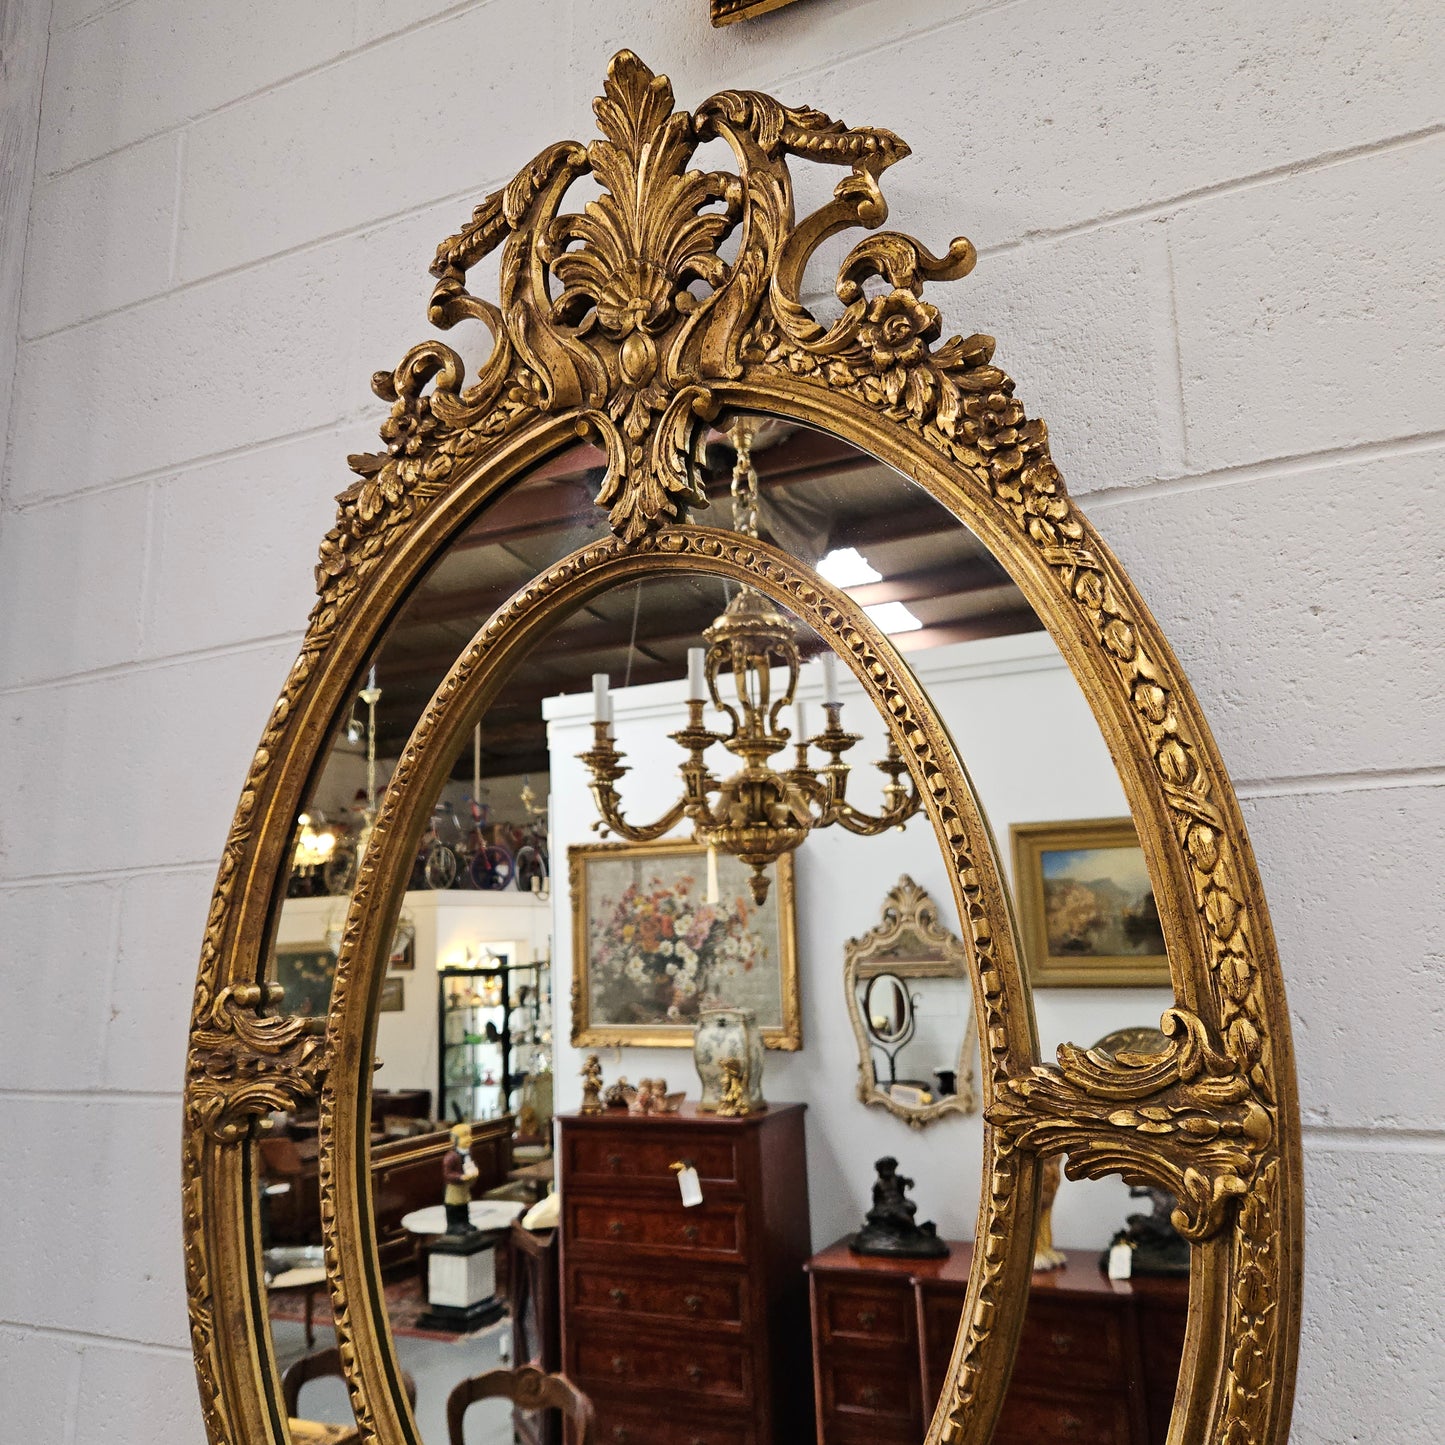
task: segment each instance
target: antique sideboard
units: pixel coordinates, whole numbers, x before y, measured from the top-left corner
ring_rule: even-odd
[[[1147,1277],[1112,1283],[1100,1272],[1096,1253],[1066,1250],[1067,1264],[1062,1270],[1036,1274],[1011,1382],[993,1445],[1035,1445],[1039,1441],[1068,1441],[1072,1445],[1164,1445],[1183,1345],[1188,1279]],[[947,1260],[914,1260],[857,1256],[841,1240],[808,1261],[818,1445],[915,1445],[923,1437],[945,1377],[964,1301],[973,1245],[956,1241]]]

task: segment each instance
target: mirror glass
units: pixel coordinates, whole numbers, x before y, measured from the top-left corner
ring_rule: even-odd
[[[415,857],[378,1016],[370,1184],[393,1348],[415,1383],[421,1437],[446,1442],[446,1398],[463,1381],[509,1360],[562,1370],[594,1399],[601,1439],[669,1440],[679,1418],[698,1441],[922,1439],[960,1319],[983,1175],[976,1027],[960,958],[925,938],[903,938],[850,975],[850,946],[876,930],[904,881],[926,896],[945,940],[962,934],[947,866],[870,698],[803,619],[712,574],[673,570],[610,589],[567,615],[515,670],[455,758]],[[899,650],[967,766],[990,826],[1029,956],[1042,1053],[1156,1021],[1173,999],[1119,780],[1087,704],[1053,643],[997,559],[916,484],[834,437],[766,417],[721,418],[699,453],[710,527],[750,527],[856,600]],[[432,692],[474,631],[512,590],[607,526],[593,502],[601,457],[578,446],[511,490],[457,538],[403,608],[363,673],[297,829],[296,867],[278,914],[274,961],[290,1007],[317,1017],[369,809]],[[1096,1438],[1162,1441],[1146,1402],[1171,1396],[1178,1362],[1163,1315],[1183,1326],[1183,1284],[1110,1280],[1099,1262],[1132,1215],[1157,1211],[1118,1183],[1062,1180],[1051,1205],[1049,1241],[1064,1266],[1040,1272],[998,1440],[1075,1441],[1108,1419],[1134,1432]],[[750,862],[698,844],[681,815],[653,841],[621,846],[598,801],[632,827],[668,818],[688,791],[689,728],[730,732],[720,701],[783,741],[760,761],[814,799],[845,796],[853,823],[814,827],[787,860],[765,864],[761,901]],[[775,638],[738,700],[727,618]],[[714,790],[748,761],[715,738],[697,744]],[[298,1200],[306,1196],[307,1119],[276,1121],[299,1154]],[[306,1246],[320,1225],[302,1204],[281,1229],[278,1203],[272,1228]],[[296,1352],[296,1320],[272,1307],[279,1353]],[[316,1348],[330,1343],[324,1295],[317,1301]]]

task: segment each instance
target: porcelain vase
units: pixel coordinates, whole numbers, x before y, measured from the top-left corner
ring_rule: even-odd
[[[761,1033],[754,1010],[741,1008],[702,1009],[694,1030],[694,1058],[702,1089],[699,1109],[715,1112],[721,1096],[721,1064],[723,1059],[734,1056],[742,1063],[744,1091],[752,1108],[758,1110],[765,1106],[761,1085],[764,1055]]]

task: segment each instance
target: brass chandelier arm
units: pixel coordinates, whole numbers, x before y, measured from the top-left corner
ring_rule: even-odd
[[[593,826],[603,831],[609,831],[630,842],[653,842],[672,830],[688,813],[691,788],[659,818],[649,825],[628,824],[621,811],[621,801],[615,784],[629,769],[621,762],[622,756],[610,735],[611,724],[597,721],[594,725],[594,746],[579,758],[589,769],[589,787],[601,820]],[[700,761],[700,754],[694,753],[694,760]]]

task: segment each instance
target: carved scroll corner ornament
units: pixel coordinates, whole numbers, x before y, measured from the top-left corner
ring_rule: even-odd
[[[187,1106],[193,1122],[219,1144],[234,1144],[247,1136],[254,1121],[277,1109],[293,1109],[317,1097],[325,1069],[324,1042],[308,1020],[265,1012],[280,1002],[281,990],[277,983],[227,985],[203,1011],[193,1031],[187,1067]]]
[[[1058,1049],[1058,1067],[1035,1066],[1025,1075],[1006,1080],[986,1114],[990,1123],[1018,1146],[1043,1154],[1067,1153],[1065,1172],[1072,1180],[1119,1173],[1126,1181],[1169,1189],[1178,1202],[1171,1221],[1184,1237],[1199,1244],[1224,1228],[1233,1205],[1249,1193],[1259,1164],[1274,1136],[1273,1116],[1249,1080],[1249,1065],[1220,1051],[1204,1021],[1186,1009],[1168,1009],[1160,1023],[1169,1043],[1161,1053],[1106,1052],[1065,1044]]]

